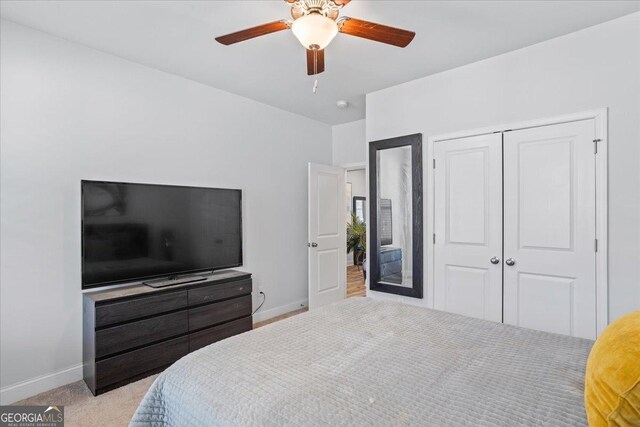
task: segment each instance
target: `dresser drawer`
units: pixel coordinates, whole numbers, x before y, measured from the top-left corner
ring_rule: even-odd
[[[193,309],[189,309],[189,330],[193,331],[211,326],[231,320],[251,315],[252,303],[251,295],[241,297],[232,299],[199,307]]]
[[[163,293],[156,295],[137,298],[124,301],[100,305],[96,306],[96,327],[100,327],[162,313],[179,309],[187,306],[187,290]]]
[[[129,379],[132,377],[156,370],[174,362],[189,352],[189,344],[188,337],[184,336],[154,345],[103,360],[96,363],[96,381],[98,389]]]
[[[96,353],[95,357],[99,358],[123,351],[183,334],[188,333],[188,310],[183,310],[178,312],[133,322],[96,331]]]
[[[196,332],[189,335],[189,352],[194,351],[208,345],[224,339],[250,330],[252,329],[252,316],[247,317]]]
[[[244,279],[246,280],[235,281],[231,282],[200,287],[188,290],[188,300],[189,306],[197,305],[241,296],[251,294],[252,290],[252,279]]]

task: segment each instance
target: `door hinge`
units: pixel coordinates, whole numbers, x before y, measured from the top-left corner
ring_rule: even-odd
[[[436,235],[437,234],[433,233],[433,244],[437,243],[436,242]]]
[[[597,154],[598,152],[598,142],[602,141],[600,140],[602,139],[595,139],[593,140],[594,146],[594,154]]]
[[[436,167],[436,160],[434,157],[433,162],[433,169],[437,168]]]
[[[598,239],[594,239],[594,248],[595,252],[598,252]]]

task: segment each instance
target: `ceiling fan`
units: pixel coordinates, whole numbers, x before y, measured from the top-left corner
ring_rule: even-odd
[[[307,51],[307,75],[312,75],[321,73],[325,70],[324,49],[339,32],[345,34],[363,38],[404,48],[412,41],[415,36],[414,32],[357,19],[348,17],[339,17],[340,10],[352,0],[283,0],[290,4],[293,21],[281,20],[268,23],[215,38],[220,44],[229,45],[257,37],[284,30],[291,29],[294,34]]]

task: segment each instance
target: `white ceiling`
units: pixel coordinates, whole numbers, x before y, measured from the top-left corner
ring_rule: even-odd
[[[514,50],[600,23],[640,10],[639,1],[352,1],[341,14],[416,31],[417,35],[411,45],[403,49],[339,34],[326,50],[326,73],[320,74],[318,94],[311,94],[313,78],[306,75],[305,51],[289,30],[229,46],[216,43],[213,37],[260,24],[289,17],[289,7],[283,0],[261,1],[4,1],[0,2],[0,12],[3,18],[155,68],[259,101],[330,124],[337,124],[364,118],[365,94],[384,88]],[[340,98],[349,101],[350,108],[341,111],[335,104]]]

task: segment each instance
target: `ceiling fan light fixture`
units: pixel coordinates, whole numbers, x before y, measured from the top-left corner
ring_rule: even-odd
[[[319,13],[310,13],[295,20],[291,27],[292,32],[306,49],[313,49],[322,50],[331,42],[338,32],[338,26],[335,21]]]

